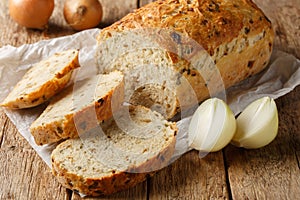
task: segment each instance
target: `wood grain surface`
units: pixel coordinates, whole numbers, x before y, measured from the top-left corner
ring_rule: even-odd
[[[111,196],[99,198],[103,199],[237,199],[299,199],[300,193],[300,87],[297,87],[294,91],[276,100],[279,112],[279,129],[278,136],[269,146],[256,150],[246,150],[234,147],[230,145],[220,152],[212,153],[201,159],[196,151],[188,152],[171,165],[160,171],[153,177],[131,189]],[[62,187],[55,179],[46,165],[16,129],[0,107],[0,178],[1,182],[0,191],[0,199],[33,200],[37,199],[64,200],[77,200],[82,199],[79,195]],[[300,9],[299,0],[254,0],[261,7],[273,23],[276,34],[275,48],[288,52],[300,58]],[[1,0],[0,5],[0,47],[7,45],[19,46],[26,43],[33,43],[43,39],[47,39],[75,33],[65,22],[62,13],[63,1],[57,0],[54,12],[49,22],[49,30],[39,31],[27,29],[18,25],[10,19],[7,6],[8,0]],[[111,23],[137,8],[148,3],[153,0],[113,0],[101,0],[103,5],[104,17],[99,27],[103,27]]]

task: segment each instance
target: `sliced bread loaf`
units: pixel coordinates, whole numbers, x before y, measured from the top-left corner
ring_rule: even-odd
[[[114,115],[114,118],[104,122],[90,133],[83,135],[79,138],[67,140],[58,145],[51,155],[53,173],[62,185],[72,190],[88,195],[95,196],[111,194],[131,187],[145,180],[148,175],[152,175],[156,171],[168,165],[173,153],[175,146],[177,129],[176,124],[167,121],[158,113],[142,106],[130,107],[124,106],[121,110]]]
[[[59,52],[46,59],[34,64],[17,84],[7,97],[0,105],[14,109],[28,108],[36,106],[43,103],[63,89],[68,83],[71,77],[72,71],[79,66],[78,56],[79,52],[78,50],[66,50],[68,51]]]
[[[264,69],[267,65],[272,51],[274,35],[271,23],[260,9],[250,0],[237,0],[233,1],[215,0],[157,0],[129,14],[119,21],[103,29],[98,37],[97,59],[100,72],[108,72],[112,70],[122,70],[125,75],[126,101],[163,110],[167,118],[171,118],[178,112],[194,104],[231,86]]]
[[[124,78],[122,73],[116,71],[106,75],[98,75],[82,81],[76,82],[54,97],[43,113],[33,123],[30,128],[30,132],[34,137],[35,141],[38,145],[42,145],[56,142],[62,139],[77,137],[81,133],[98,125],[98,121],[109,119],[112,115],[112,111],[117,110],[122,105],[124,97],[124,84],[123,80]]]

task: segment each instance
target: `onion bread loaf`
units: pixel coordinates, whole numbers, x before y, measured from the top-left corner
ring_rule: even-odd
[[[142,106],[130,107],[124,106],[113,118],[104,122],[97,128],[91,131],[93,133],[83,134],[80,138],[70,139],[63,142],[56,147],[52,153],[52,171],[62,185],[68,188],[90,196],[94,196],[105,195],[129,188],[146,179],[147,175],[151,175],[156,171],[167,165],[172,157],[175,145],[177,129],[176,124],[167,121],[158,113]]]
[[[82,81],[75,83],[64,90],[52,99],[50,103],[41,115],[33,123],[30,128],[30,132],[34,136],[35,142],[39,145],[47,144],[59,141],[63,139],[76,137],[81,133],[82,133],[98,125],[98,121],[109,119],[114,111],[118,109],[122,104],[124,99],[124,77],[122,73],[116,71],[106,75],[98,75]]]
[[[130,100],[134,104],[140,104],[149,107],[156,108],[168,118],[170,118],[183,109],[201,101],[208,97],[229,87],[264,69],[267,65],[272,51],[274,34],[270,22],[261,10],[250,0],[237,0],[233,1],[223,0],[159,0],[143,7],[129,14],[119,21],[102,30],[98,38],[97,61],[100,73],[106,73],[116,69],[124,72],[125,76],[126,100]]]
[[[75,68],[79,67],[78,56],[78,50],[69,50],[65,51],[56,53],[50,57],[39,62],[33,65],[23,77],[17,84],[7,97],[0,105],[14,109],[28,108],[36,106],[45,102],[64,88],[68,83],[71,77],[72,72]]]

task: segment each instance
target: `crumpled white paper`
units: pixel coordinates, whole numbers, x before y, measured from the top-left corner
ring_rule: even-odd
[[[79,60],[82,68],[87,68],[86,73],[81,75],[85,77],[97,73],[95,62],[96,41],[95,37],[99,33],[100,29],[92,29],[77,33],[73,35],[42,41],[32,44],[23,45],[19,47],[5,46],[0,49],[0,101],[3,101],[13,87],[22,77],[31,65],[59,51],[74,48],[80,49]],[[294,89],[300,82],[300,61],[292,55],[280,51],[274,50],[269,66],[266,70],[259,74],[254,76],[231,88],[227,92],[227,101],[236,115],[251,102],[263,96],[269,96],[275,99],[286,94]],[[50,153],[56,145],[37,146],[29,131],[29,127],[32,123],[42,111],[45,107],[41,106],[33,109],[19,110],[14,110],[4,109],[5,113],[16,126],[18,130],[45,162],[51,167]],[[173,158],[174,161],[184,153],[190,150],[187,140],[187,132],[190,120],[190,116],[177,122],[179,130],[177,137],[176,149]]]

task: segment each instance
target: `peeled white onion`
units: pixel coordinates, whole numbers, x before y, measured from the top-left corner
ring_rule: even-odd
[[[220,150],[228,144],[232,139],[236,130],[236,121],[235,117],[233,113],[227,104],[223,101],[219,99],[215,98],[211,98],[202,103],[198,108],[192,117],[189,127],[189,136],[188,140],[190,147],[203,152],[214,152]]]
[[[264,97],[257,100],[252,103],[238,116],[237,121],[237,131],[233,138],[231,143],[236,146],[245,148],[250,149],[254,149],[259,148],[265,146],[274,140],[277,134],[278,130],[278,113],[276,105],[274,100],[268,97]]]

